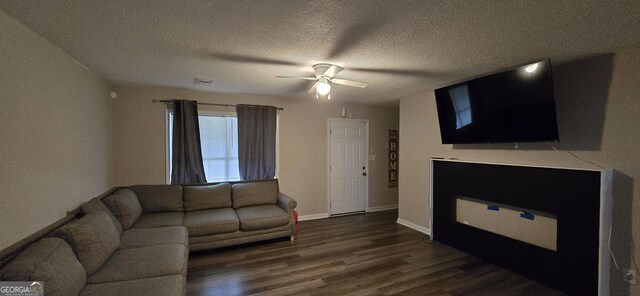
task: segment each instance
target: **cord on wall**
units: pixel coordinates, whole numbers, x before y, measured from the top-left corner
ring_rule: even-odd
[[[575,158],[583,162],[588,163],[592,165],[596,166],[600,168],[604,169],[606,168],[593,162],[579,157],[569,150],[562,150],[568,153]],[[559,150],[551,144],[548,145],[556,151],[559,152],[561,151]]]
[[[433,232],[433,224],[432,226],[433,220],[433,210],[431,202],[432,196],[432,188],[429,188],[428,204],[429,210],[430,227],[432,230]],[[431,240],[432,238],[432,233],[430,236]],[[432,176],[431,177],[432,179]]]
[[[611,258],[613,259],[613,264],[616,268],[617,271],[622,272],[623,272],[618,265],[618,260],[616,260],[616,256],[611,248],[611,235],[613,232],[613,225],[611,226],[609,226],[609,240],[607,243],[607,247],[609,247],[609,254],[611,254]],[[612,197],[611,202],[611,207],[613,210],[613,208],[615,201]]]
[[[430,224],[431,232],[429,235],[429,239],[433,241],[433,213],[432,198],[433,182],[430,181],[429,185],[428,198],[429,218],[430,219],[429,224]],[[432,157],[431,156],[429,169],[430,169],[429,175],[431,180],[433,179],[433,173],[432,168],[433,164],[432,163],[434,159],[444,159],[442,158],[436,157]]]
[[[617,260],[613,251],[611,247],[612,227],[613,226],[610,226],[608,240],[607,245],[610,255],[613,260],[614,265],[617,271],[622,272],[623,272],[619,267]],[[578,160],[594,165],[600,168],[604,169],[604,167],[599,165],[595,163],[581,158],[577,156],[569,150],[564,150]],[[611,202],[611,208],[615,207],[614,206],[614,200],[612,197]],[[560,152],[557,148],[550,144],[549,144],[555,151]]]
[[[617,261],[617,260],[613,251],[611,247],[612,227],[610,225],[608,241],[607,245],[610,255],[613,260],[614,265],[617,271],[622,272],[624,271],[619,268]],[[603,166],[599,165],[598,164],[588,160],[583,159],[579,157],[569,150],[563,150],[565,151],[575,158],[583,162],[596,166],[600,168],[605,169]],[[555,151],[560,152],[556,147],[549,143],[549,146],[555,150]],[[611,208],[615,207],[614,206],[614,200],[612,197],[611,202]]]
[[[612,232],[612,228],[611,226],[609,232],[608,247],[609,251],[614,263],[615,268],[620,272],[623,272],[619,267],[615,256],[611,248],[611,240]]]

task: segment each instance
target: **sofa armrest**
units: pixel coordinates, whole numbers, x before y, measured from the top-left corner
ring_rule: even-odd
[[[278,193],[277,200],[277,205],[286,212],[291,215],[293,215],[293,211],[297,206],[297,202],[292,198],[282,193]]]

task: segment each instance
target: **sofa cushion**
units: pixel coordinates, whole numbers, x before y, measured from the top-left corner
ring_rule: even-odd
[[[262,205],[258,206],[244,207],[236,210],[240,221],[240,229],[244,231],[264,229],[285,225],[289,223],[290,219],[289,215],[279,207],[274,205]]]
[[[59,237],[65,240],[74,252],[88,275],[94,273],[113,253],[117,248],[119,244],[119,236],[109,217],[106,213],[100,212],[84,216],[78,220],[63,227],[53,234],[54,236]]]
[[[132,228],[151,228],[171,226],[180,226],[182,225],[184,213],[182,212],[165,212],[163,213],[151,213],[143,214],[133,226]]]
[[[275,205],[277,201],[277,196],[279,191],[278,186],[278,180],[270,180],[268,181],[264,181],[243,183],[233,184],[232,189],[233,206],[235,209],[248,206],[265,205]]]
[[[170,212],[179,212],[183,211],[183,197],[182,186],[178,185],[135,185],[129,187],[135,194],[137,196],[142,208],[143,213]]]
[[[117,194],[126,196],[130,198],[130,199],[134,199],[138,200],[138,198],[137,196],[131,189],[127,188],[121,188],[117,190],[112,194]]]
[[[82,266],[67,243],[58,238],[45,238],[36,242],[16,257],[6,266],[0,272],[0,280],[5,281],[44,281],[44,294],[50,296],[55,296],[78,295],[85,285],[86,277],[86,273]]]
[[[108,296],[117,295],[140,296],[154,295],[155,296],[170,296],[185,295],[186,288],[185,281],[185,277],[181,275],[169,275],[165,276],[125,281],[122,281],[87,285],[82,291],[81,296]]]
[[[119,234],[121,234],[123,230],[122,225],[119,221],[107,207],[99,198],[94,198],[89,201],[81,205],[81,209],[84,215],[99,212],[104,212],[108,214],[112,221],[115,227]]]
[[[169,275],[181,274],[186,275],[188,251],[184,245],[178,244],[167,244],[161,245],[118,250],[93,274],[87,278],[87,283],[91,284],[130,280],[146,278]]]
[[[204,186],[187,186],[183,187],[184,195],[184,211],[194,211],[219,208],[229,208],[232,206],[231,195],[231,185],[228,183],[220,183],[220,184]]]
[[[122,191],[120,190],[115,193],[105,198],[103,202],[120,222],[124,230],[129,229],[138,219],[142,213],[141,207],[135,195],[129,190]]]
[[[215,209],[187,212],[185,214],[183,224],[188,230],[189,236],[193,237],[214,234],[233,232],[239,230],[239,221],[235,210],[231,208],[224,208],[220,209]]]
[[[148,228],[130,229],[123,232],[120,238],[120,242],[119,249],[125,249],[157,245],[168,244],[178,244],[187,245],[188,233],[186,228],[181,226],[169,226],[171,227]]]

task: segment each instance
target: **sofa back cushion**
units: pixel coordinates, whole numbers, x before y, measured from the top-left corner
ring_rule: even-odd
[[[107,213],[111,219],[115,227],[119,234],[121,234],[123,230],[122,224],[120,222],[107,207],[99,198],[94,198],[80,206],[84,216],[92,213],[103,212]]]
[[[40,281],[44,282],[44,295],[55,296],[78,295],[85,286],[86,278],[86,273],[82,266],[67,243],[58,238],[45,238],[36,242],[16,257],[6,266],[0,272],[0,280],[5,281]]]
[[[142,213],[141,205],[133,192],[128,189],[120,189],[113,194],[103,199],[103,202],[121,224],[124,230],[128,229],[138,220]]]
[[[118,247],[119,243],[119,236],[109,217],[106,213],[99,212],[84,216],[78,220],[63,227],[53,234],[54,236],[64,239],[69,245],[84,268],[88,276],[94,273],[111,255]]]
[[[183,187],[184,201],[184,211],[194,211],[221,208],[228,208],[232,207],[231,192],[231,185],[228,183],[220,183],[220,184],[204,186],[187,186]]]
[[[169,212],[183,212],[183,188],[179,185],[135,185],[128,188],[134,192],[138,199],[142,208],[142,213]]]
[[[263,205],[275,205],[277,202],[277,196],[279,191],[278,186],[278,180],[270,180],[268,181],[264,181],[241,183],[234,184],[232,187],[233,208],[239,208],[248,206]]]

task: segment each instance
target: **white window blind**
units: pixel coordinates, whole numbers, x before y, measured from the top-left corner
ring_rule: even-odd
[[[238,165],[238,136],[237,117],[234,115],[220,115],[200,114],[199,119],[200,133],[203,162],[207,182],[232,181],[240,180]],[[171,171],[172,148],[171,146],[172,140],[173,114],[169,114],[169,172]]]

